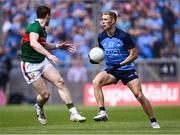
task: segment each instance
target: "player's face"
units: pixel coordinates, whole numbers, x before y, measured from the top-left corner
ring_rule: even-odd
[[[106,30],[111,29],[113,25],[114,25],[110,16],[105,14],[103,14],[102,17],[101,24],[103,29]]]

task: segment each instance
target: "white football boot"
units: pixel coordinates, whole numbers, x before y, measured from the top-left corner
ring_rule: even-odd
[[[86,120],[86,118],[82,116],[78,113],[75,113],[70,115],[70,120],[74,122],[85,122]]]
[[[157,129],[161,128],[160,127],[160,124],[159,126],[158,122],[152,122],[151,124],[152,128]]]
[[[36,103],[34,106],[35,108],[38,121],[43,125],[46,125],[47,124],[47,120],[45,116],[43,108],[42,108]]]
[[[97,116],[96,115],[93,119],[98,122],[103,121],[107,121],[108,120],[108,116],[106,112],[102,113],[99,113]]]

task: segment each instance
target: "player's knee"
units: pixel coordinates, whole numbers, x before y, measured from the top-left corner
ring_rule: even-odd
[[[93,80],[92,84],[94,88],[98,88],[101,87],[99,82],[95,80]]]
[[[141,103],[143,103],[145,100],[145,98],[143,94],[139,93],[138,93],[136,94],[135,95],[136,99]]]
[[[45,99],[49,99],[50,95],[50,93],[48,92],[44,92],[40,95]]]
[[[139,96],[139,92],[135,92],[137,93],[134,93],[134,95],[136,98],[136,100]]]
[[[57,86],[59,87],[63,87],[64,85],[64,79],[60,78],[62,79],[58,79],[56,82]]]

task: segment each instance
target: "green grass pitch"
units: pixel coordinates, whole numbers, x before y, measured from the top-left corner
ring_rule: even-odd
[[[168,106],[154,107],[155,114],[161,126],[161,129],[152,129],[148,119],[141,107],[107,107],[107,111],[109,115],[109,120],[106,122],[95,122],[92,118],[96,115],[98,111],[98,107],[92,107],[78,106],[78,110],[85,116],[87,117],[87,121],[85,123],[81,123],[71,122],[69,119],[69,113],[65,106],[61,105],[49,105],[45,106],[45,110],[48,120],[48,124],[44,126],[39,124],[35,116],[35,111],[33,107],[34,106],[18,105],[14,106],[8,106],[0,107],[0,134],[180,134],[180,106]]]

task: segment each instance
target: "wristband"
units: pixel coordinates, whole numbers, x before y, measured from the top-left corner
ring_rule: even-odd
[[[59,44],[56,44],[56,49],[59,49]]]

